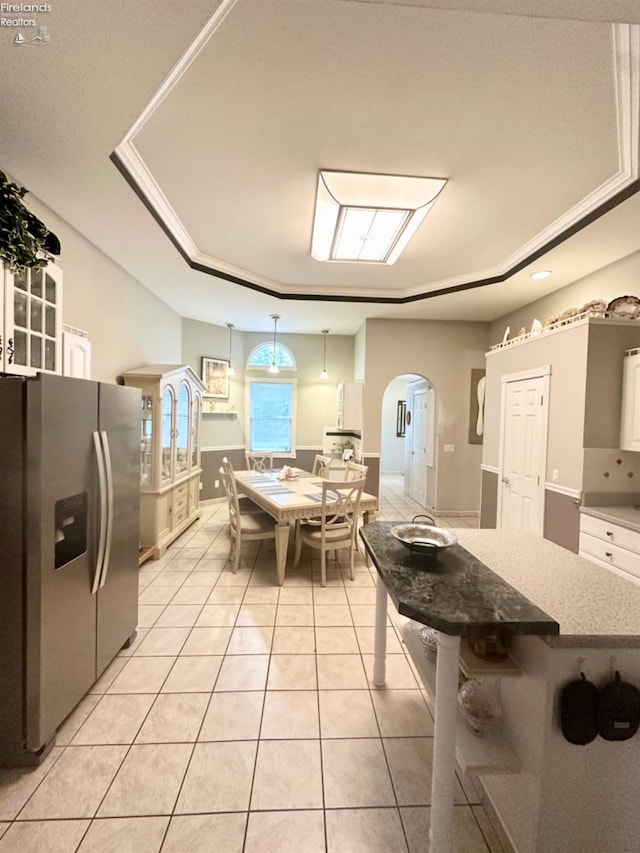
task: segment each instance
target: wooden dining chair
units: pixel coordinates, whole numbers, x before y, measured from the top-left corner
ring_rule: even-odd
[[[264,512],[264,510],[245,494],[238,492],[238,499],[241,511],[242,512]],[[232,476],[233,476],[234,472],[233,466],[226,456],[222,458],[222,468],[224,472]]]
[[[366,478],[368,471],[368,466],[353,462],[350,460],[345,463],[345,480],[354,480]]]
[[[248,469],[261,471],[273,469],[273,453],[271,452],[258,453],[245,451],[245,456],[247,467]]]
[[[299,563],[303,543],[320,551],[321,563],[321,585],[326,587],[326,552],[347,548],[349,553],[350,579],[354,580],[354,561],[356,546],[358,510],[365,480],[361,479],[347,482],[341,481],[323,481],[322,486],[322,496],[320,524],[302,523],[296,527],[294,567]]]
[[[319,454],[316,454],[314,460],[312,470],[312,474],[320,477],[327,478],[329,477],[329,471],[332,461],[332,457]]]
[[[345,464],[345,481],[351,481],[359,479],[366,479],[368,471],[368,466],[364,465],[348,460]],[[364,546],[361,551],[359,540],[356,537],[356,547],[359,553],[363,553],[367,567],[369,565],[369,556]]]
[[[229,559],[232,563],[232,571],[236,573],[239,565],[242,542],[267,539],[275,539],[275,525],[273,517],[262,511],[241,511],[235,479],[232,473],[227,473],[222,466],[220,472],[228,502],[231,544],[230,548]]]

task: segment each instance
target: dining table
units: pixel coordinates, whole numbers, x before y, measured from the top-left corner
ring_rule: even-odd
[[[251,470],[236,470],[233,474],[238,492],[244,494],[262,509],[274,518],[275,534],[276,567],[278,584],[282,585],[284,581],[289,538],[290,522],[305,519],[320,519],[322,512],[322,485],[325,481],[322,477],[299,468],[292,468],[293,477],[280,479],[283,469]],[[360,500],[359,511],[362,515],[364,524],[368,523],[378,508],[378,499],[376,495],[363,492]]]

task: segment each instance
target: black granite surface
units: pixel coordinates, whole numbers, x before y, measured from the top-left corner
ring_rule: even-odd
[[[447,634],[461,636],[479,636],[499,633],[548,635],[559,634],[559,624],[526,597],[522,595],[460,545],[456,544],[440,550],[436,557],[414,555],[391,535],[390,530],[393,525],[402,522],[373,522],[360,528],[360,535],[393,602],[399,613]]]

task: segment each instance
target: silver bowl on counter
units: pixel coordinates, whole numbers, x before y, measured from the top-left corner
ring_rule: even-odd
[[[439,551],[457,543],[457,537],[448,529],[437,527],[433,518],[427,515],[416,515],[411,522],[394,525],[390,529],[391,535],[408,548],[412,554],[421,554],[435,557]],[[427,519],[428,523],[421,522],[417,519]]]

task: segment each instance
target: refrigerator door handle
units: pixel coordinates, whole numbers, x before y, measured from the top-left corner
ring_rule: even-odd
[[[94,446],[96,454],[98,478],[100,506],[99,523],[99,540],[97,557],[91,592],[94,596],[98,589],[102,573],[102,569],[105,555],[105,550],[107,531],[107,506],[105,462],[99,433],[95,430],[93,434]]]
[[[106,479],[107,511],[106,539],[104,556],[99,587],[102,588],[105,583],[108,571],[110,558],[113,527],[113,507],[114,497],[113,474],[108,438],[106,431],[102,431],[101,433]]]

